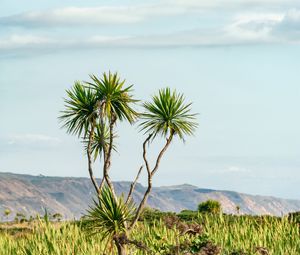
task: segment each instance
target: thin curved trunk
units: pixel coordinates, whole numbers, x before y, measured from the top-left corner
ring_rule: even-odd
[[[96,180],[93,173],[93,166],[92,151],[91,146],[93,141],[94,135],[95,122],[94,120],[90,131],[88,143],[87,149],[88,165],[88,169],[90,177],[90,178],[95,189],[98,195],[99,189]]]
[[[148,183],[147,188],[144,194],[143,198],[140,203],[133,221],[128,229],[131,230],[137,222],[144,207],[146,203],[150,193],[152,189],[152,180],[154,175],[158,169],[162,157],[169,146],[172,140],[173,136],[173,132],[171,132],[169,138],[168,137],[166,143],[163,148],[160,152],[157,158],[156,163],[153,169],[151,170],[147,159],[146,150],[146,145],[150,140],[154,134],[150,134],[144,142],[143,145],[143,158],[145,163],[148,176]]]
[[[103,176],[98,189],[98,194],[100,194],[102,189],[104,186],[105,182],[105,178]]]
[[[110,133],[110,138],[109,145],[107,150],[107,152],[105,147],[105,151],[106,157],[104,158],[103,173],[104,177],[107,184],[111,190],[113,195],[115,199],[117,199],[116,192],[115,194],[114,186],[110,178],[109,173],[108,174],[111,164],[111,154],[113,146],[113,140],[114,136],[113,134],[114,126],[116,122],[116,118],[113,114],[110,121],[110,127],[109,125]]]
[[[144,194],[142,201],[141,201],[136,213],[136,214],[133,221],[130,226],[129,229],[130,230],[132,229],[137,222],[144,207],[147,201],[147,200],[152,188],[152,179],[151,177],[149,182],[148,180],[148,184],[146,192]]]
[[[102,172],[102,179],[98,189],[98,194],[100,195],[101,192],[103,187],[104,187],[105,181],[105,175],[104,166],[106,159],[106,154],[107,156],[106,149],[106,145],[104,141],[104,137],[102,137],[101,142],[103,150],[103,158],[104,160]],[[99,112],[100,128],[102,128],[104,129],[104,127],[103,112],[102,113],[104,102],[103,102],[100,101],[98,107]],[[105,130],[102,130],[103,133],[104,131]],[[101,135],[105,136],[103,134]]]
[[[130,190],[129,190],[127,198],[125,204],[128,204],[132,197],[132,195],[135,189],[136,184],[142,171],[143,167],[144,166],[141,166],[135,179],[132,183],[130,187]]]
[[[116,240],[115,239],[116,248],[117,246],[118,255],[127,255],[126,248],[125,244],[123,244],[121,243]]]

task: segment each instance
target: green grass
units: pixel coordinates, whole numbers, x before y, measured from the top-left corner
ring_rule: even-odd
[[[224,254],[230,254],[233,250],[237,251],[241,250],[253,254],[256,247],[265,247],[269,250],[270,254],[277,255],[300,255],[300,228],[299,224],[286,217],[279,218],[267,216],[260,217],[238,216],[221,216],[217,217],[207,216],[203,216],[199,219],[203,224],[206,232],[211,240],[222,248]]]
[[[232,253],[242,251],[247,254],[260,254],[255,252],[256,247],[266,247],[271,255],[300,255],[300,224],[286,217],[279,218],[273,217],[261,217],[218,215],[198,215],[194,220],[203,226],[203,234],[196,236],[187,235],[181,236],[177,227],[168,228],[162,219],[164,217],[162,213],[160,219],[145,219],[144,222],[140,222],[132,233],[130,237],[135,240],[143,242],[150,250],[149,254],[174,254],[181,243],[181,255],[184,250],[189,251],[200,249],[203,244],[208,240],[221,248],[221,254],[226,255],[243,253]],[[11,226],[8,230],[3,223],[0,235],[0,255],[64,255],[68,254],[85,255],[103,254],[104,247],[110,248],[110,244],[104,241],[100,242],[101,236],[90,236],[83,231],[79,222],[48,223],[41,220],[33,225],[28,224],[25,229],[19,226]],[[146,252],[137,249],[131,245],[129,254],[138,255],[147,254]],[[108,251],[107,254],[112,254],[112,251]]]

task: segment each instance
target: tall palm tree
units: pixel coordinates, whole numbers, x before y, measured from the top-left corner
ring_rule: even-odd
[[[141,201],[134,219],[130,227],[130,230],[136,223],[151,191],[152,187],[152,180],[154,175],[158,169],[161,159],[169,146],[173,138],[177,136],[184,141],[185,135],[193,135],[195,130],[197,127],[196,118],[196,114],[191,113],[191,103],[185,103],[185,99],[183,95],[179,94],[175,91],[171,92],[170,88],[160,89],[158,95],[153,96],[151,102],[146,102],[143,104],[144,110],[140,117],[142,121],[140,124],[141,131],[148,135],[143,144],[143,157],[147,172],[148,178],[148,185],[142,200]],[[158,155],[155,164],[153,168],[151,168],[147,158],[146,145],[159,135],[166,139],[166,143]]]
[[[75,82],[74,86],[67,92],[68,97],[65,101],[65,109],[59,119],[64,122],[63,127],[67,128],[67,132],[83,138],[87,143],[86,148],[88,160],[88,168],[91,180],[97,192],[99,193],[104,184],[103,180],[105,180],[115,196],[114,188],[108,173],[111,163],[111,154],[114,147],[113,141],[115,136],[114,129],[117,120],[126,120],[130,123],[133,123],[138,114],[134,110],[131,105],[138,101],[131,96],[132,86],[125,87],[125,80],[120,80],[118,74],[109,72],[109,74],[104,73],[102,78],[98,78],[94,75],[91,75],[92,82]],[[103,155],[103,178],[99,187],[93,175],[93,165],[92,154],[97,157],[99,153]]]
[[[137,102],[130,93],[132,92],[132,86],[125,87],[125,80],[121,80],[117,73],[113,73],[109,72],[108,74],[104,73],[102,78],[98,79],[95,75],[91,75],[92,82],[86,82],[94,91],[98,101],[97,107],[98,115],[100,119],[100,125],[105,125],[102,123],[108,122],[109,130],[109,139],[108,146],[103,146],[104,150],[103,151],[104,160],[103,169],[103,175],[108,185],[111,189],[116,198],[114,188],[109,176],[109,171],[111,164],[111,153],[113,149],[114,132],[114,128],[117,120],[123,121],[124,120],[128,121],[129,123],[133,123],[138,115],[136,111],[132,107],[132,105]]]
[[[96,128],[98,115],[97,112],[97,104],[98,100],[95,93],[92,89],[87,87],[80,82],[76,81],[73,87],[66,91],[68,98],[64,98],[65,105],[65,109],[62,114],[59,118],[63,123],[62,127],[66,128],[68,133],[81,137],[88,140],[87,149],[88,165],[88,169],[91,180],[96,192],[98,192],[99,188],[93,173],[92,158],[92,148],[95,126]]]

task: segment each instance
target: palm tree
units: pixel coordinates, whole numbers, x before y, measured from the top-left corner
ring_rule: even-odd
[[[75,82],[74,87],[66,92],[68,97],[65,101],[65,109],[59,119],[64,122],[63,127],[67,128],[67,132],[83,138],[86,144],[86,149],[88,160],[88,170],[93,184],[97,193],[100,193],[105,180],[116,198],[113,185],[108,174],[111,164],[111,154],[115,147],[113,142],[115,137],[114,129],[117,120],[125,120],[132,124],[138,115],[131,105],[138,101],[131,96],[132,86],[125,87],[125,80],[120,80],[118,74],[109,72],[109,74],[104,73],[102,78],[98,78],[94,75],[91,75],[92,82]],[[93,173],[93,165],[92,154],[94,154],[94,159],[98,156],[103,154],[103,177],[100,186],[97,183]]]
[[[63,127],[66,128],[68,133],[81,137],[88,140],[87,149],[88,165],[88,169],[91,180],[96,192],[99,192],[99,188],[93,173],[92,158],[92,148],[95,126],[96,128],[98,115],[97,114],[97,104],[98,100],[95,93],[92,89],[87,87],[82,83],[77,81],[71,89],[66,91],[69,98],[64,99],[65,105],[65,109],[62,114],[59,118],[63,123]]]
[[[130,93],[132,92],[132,85],[125,88],[125,80],[120,80],[118,74],[109,72],[108,74],[104,73],[102,78],[98,79],[95,75],[91,75],[92,82],[86,82],[94,91],[98,101],[97,107],[98,115],[100,120],[100,124],[102,127],[107,120],[109,128],[109,141],[107,146],[103,146],[103,154],[104,158],[103,171],[103,176],[115,197],[116,199],[114,188],[109,176],[109,171],[111,164],[111,153],[114,147],[114,129],[117,119],[121,121],[125,120],[132,124],[135,120],[138,115],[136,111],[132,107],[133,104],[137,102]]]
[[[185,99],[183,95],[179,94],[175,91],[171,92],[170,88],[160,89],[158,95],[153,96],[151,102],[145,102],[143,105],[145,111],[141,115],[142,122],[140,124],[141,131],[148,135],[143,144],[143,157],[147,172],[148,180],[148,185],[146,190],[137,210],[135,217],[130,227],[131,230],[136,223],[151,191],[152,187],[152,180],[154,175],[158,169],[161,159],[171,143],[173,138],[177,136],[184,141],[185,135],[193,135],[197,126],[196,119],[196,114],[191,114],[191,103],[185,103]],[[166,139],[166,143],[158,155],[155,164],[153,168],[150,167],[147,157],[146,145],[154,139],[159,135]]]

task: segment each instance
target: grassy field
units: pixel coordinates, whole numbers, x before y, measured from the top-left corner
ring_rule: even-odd
[[[278,218],[265,216],[261,217],[218,215],[206,215],[196,214],[192,217],[184,215],[179,215],[183,220],[172,214],[162,214],[151,214],[144,218],[130,235],[131,239],[142,243],[148,250],[138,249],[133,245],[129,246],[130,254],[138,255],[143,254],[212,254],[236,255],[249,254],[300,255],[300,225],[293,219],[286,217]],[[53,223],[40,220],[29,223],[17,224],[2,224],[0,236],[0,255],[46,255],[50,254],[61,255],[72,254],[77,255],[114,254],[110,243],[101,240],[101,236],[89,236],[82,228],[82,222],[71,222]],[[196,229],[195,233],[188,233],[189,229]]]

